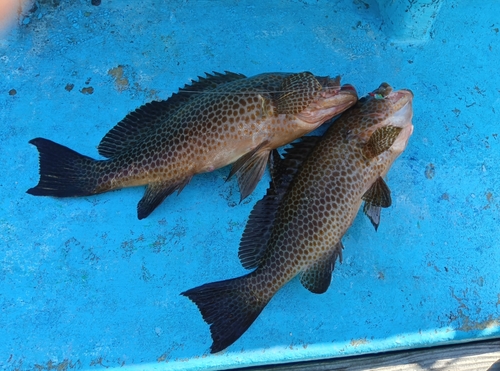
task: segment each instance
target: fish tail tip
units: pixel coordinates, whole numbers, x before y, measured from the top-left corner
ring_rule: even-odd
[[[217,353],[227,348],[240,338],[247,330],[264,308],[268,301],[261,301],[243,289],[247,286],[245,276],[238,278],[206,284],[183,292],[180,295],[185,296],[195,304],[200,312],[205,322],[210,326],[210,330],[213,343],[210,349],[210,353]]]

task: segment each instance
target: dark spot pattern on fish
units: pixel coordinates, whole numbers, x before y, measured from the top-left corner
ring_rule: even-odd
[[[244,268],[256,268],[253,272],[239,278],[206,284],[182,293],[197,305],[204,319],[210,326],[213,342],[211,351],[216,352],[223,349],[238,339],[246,329],[242,328],[251,324],[279,289],[296,275],[300,275],[301,283],[310,291],[318,294],[327,291],[336,260],[341,258],[343,247],[341,239],[357,214],[364,197],[371,208],[367,213],[377,227],[381,216],[375,213],[390,204],[390,191],[382,180],[392,163],[405,148],[412,131],[412,93],[404,90],[394,92],[388,84],[383,84],[341,116],[311,149],[311,140],[306,139],[293,145],[283,160],[277,158],[271,162],[276,167],[271,170],[272,180],[266,196],[256,204],[251,214],[241,241],[239,256]],[[376,150],[367,158],[364,150],[367,144]],[[386,129],[397,126],[398,130]]]
[[[310,73],[267,73],[248,78],[240,74],[228,72],[209,74],[185,86],[167,100],[148,103],[130,113],[105,135],[98,147],[99,153],[108,159],[99,161],[79,154],[65,147],[42,138],[31,141],[40,151],[40,180],[37,186],[28,190],[29,194],[62,197],[90,195],[130,186],[148,185],[145,195],[138,204],[138,218],[145,218],[170,194],[183,188],[195,174],[214,170],[235,162],[232,173],[237,177],[242,200],[252,193],[263,173],[270,151],[308,133],[327,120],[351,106],[358,99],[355,90],[341,88],[339,79],[317,78]]]

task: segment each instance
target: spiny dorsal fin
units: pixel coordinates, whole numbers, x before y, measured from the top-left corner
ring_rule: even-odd
[[[113,158],[133,147],[143,139],[149,135],[151,129],[163,124],[175,112],[190,99],[198,95],[198,93],[211,90],[222,84],[245,78],[243,74],[238,74],[226,71],[225,74],[214,72],[213,75],[206,73],[206,77],[199,77],[199,81],[193,81],[189,84],[187,84],[176,93],[166,100],[160,101],[153,101],[142,106],[130,113],[108,132],[101,141],[98,147],[99,154],[108,158]]]
[[[192,80],[190,84],[186,84],[183,88],[179,89],[179,94],[183,94],[185,93],[189,94],[193,93],[197,93],[214,89],[220,85],[237,80],[246,78],[246,75],[225,71],[225,73],[212,72],[212,74],[208,73],[205,73],[206,77],[198,76],[198,81]]]
[[[273,179],[274,184],[270,184],[277,188],[286,188],[281,190],[284,192],[300,167],[306,158],[307,158],[321,138],[320,136],[304,136],[298,141],[291,143],[289,147],[284,150],[284,160],[277,154],[271,158],[270,167],[271,178]],[[281,183],[286,182],[286,185]]]
[[[275,149],[271,152],[270,161],[271,182],[266,194],[263,199],[259,200],[255,205],[250,215],[240,242],[238,255],[244,268],[251,269],[258,267],[267,249],[268,241],[270,237],[276,214],[282,199],[302,162],[310,153],[321,137],[304,137],[298,142],[294,143],[285,152],[285,157],[283,160]]]
[[[313,293],[321,294],[327,291],[331,281],[331,275],[338,257],[340,262],[342,262],[342,255],[343,245],[340,240],[333,248],[329,254],[316,262],[301,274],[300,281],[304,287]]]
[[[285,78],[282,83],[280,88],[281,92],[277,100],[277,114],[296,114],[301,112],[307,108],[316,98],[318,94],[322,89],[322,86],[311,72],[303,72],[301,73],[293,74]]]
[[[392,145],[396,139],[402,129],[403,128],[391,126],[385,126],[374,131],[370,138],[363,148],[363,154],[367,159],[371,159],[379,155],[389,149]]]

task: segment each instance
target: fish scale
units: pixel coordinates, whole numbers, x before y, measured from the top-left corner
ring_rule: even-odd
[[[275,151],[272,156],[274,166],[271,185],[264,198],[255,205],[240,242],[239,256],[244,268],[256,268],[253,272],[238,278],[206,284],[182,293],[194,302],[209,325],[213,341],[211,352],[221,351],[238,339],[248,328],[279,289],[298,274],[303,286],[313,293],[324,293],[329,286],[336,259],[342,256],[343,245],[341,239],[354,220],[363,200],[367,206],[364,210],[374,226],[378,228],[380,207],[390,207],[390,192],[383,179],[393,162],[406,147],[408,139],[412,133],[412,104],[413,94],[407,90],[393,92],[391,87],[384,83],[369,96],[362,99],[335,122],[322,137],[309,137],[302,142],[294,143],[282,161]]]
[[[242,200],[254,190],[265,169],[270,151],[284,145],[309,132],[355,103],[357,99],[356,91],[350,86],[340,86],[340,78],[317,77],[308,72],[296,73],[269,73],[247,78],[243,75],[228,72],[210,75],[181,89],[167,100],[151,102],[130,113],[105,135],[98,147],[99,152],[107,160],[94,160],[47,139],[36,138],[29,142],[36,146],[40,155],[40,180],[37,186],[28,190],[29,194],[62,197],[85,196],[125,187],[147,185],[146,191],[138,206],[138,219],[146,218],[165,198],[176,190],[180,192],[195,174],[211,171],[234,163],[230,176],[236,175]]]

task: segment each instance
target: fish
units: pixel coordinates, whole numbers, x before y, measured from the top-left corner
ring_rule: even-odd
[[[393,90],[389,84],[383,83],[370,94],[362,98],[331,125],[323,136],[308,136],[289,146],[283,159],[276,150],[272,150],[271,167],[271,184],[265,196],[257,202],[251,212],[240,242],[238,256],[243,267],[254,271],[241,277],[205,284],[181,293],[196,305],[205,321],[209,326],[213,342],[210,349],[210,353],[217,353],[227,348],[244,334],[278,290],[296,276],[307,290],[317,294],[327,292],[336,260],[342,261],[343,244],[342,237],[350,227],[364,200],[364,212],[377,229],[380,222],[380,209],[389,207],[392,201],[389,188],[383,179],[394,161],[405,149],[413,130],[413,93],[409,90]]]
[[[105,135],[98,146],[98,153],[107,159],[96,160],[78,153],[67,147],[44,138],[36,138],[29,141],[39,150],[39,184],[26,192],[31,195],[61,197],[88,196],[126,187],[146,185],[145,193],[137,206],[138,219],[146,218],[168,196],[176,191],[181,192],[195,174],[209,172],[232,164],[228,179],[236,175],[242,201],[252,192],[263,175],[271,151],[308,133],[357,102],[357,93],[352,85],[340,85],[340,76],[335,78],[315,76],[311,72],[289,73],[266,73],[250,77],[228,71],[224,73],[213,73],[187,84],[167,100],[150,102],[130,113]]]

